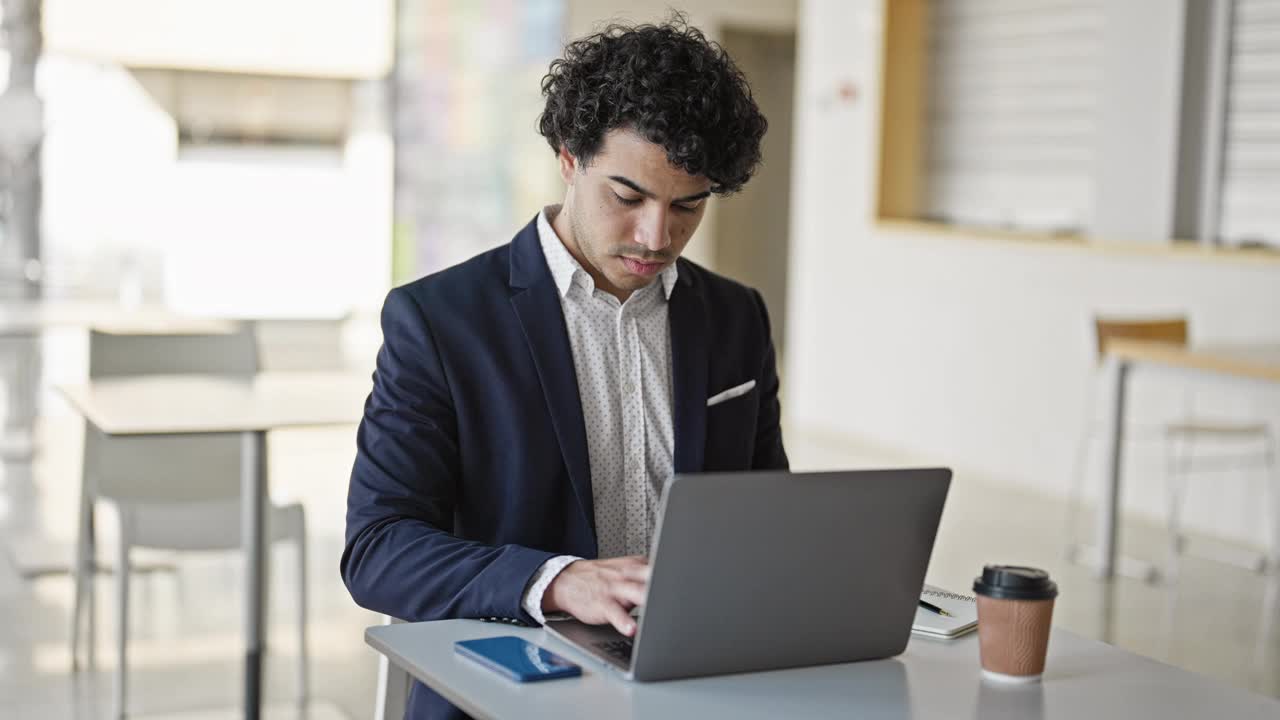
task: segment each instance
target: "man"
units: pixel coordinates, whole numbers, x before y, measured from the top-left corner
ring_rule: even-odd
[[[566,612],[588,623],[610,623],[628,636],[636,630],[630,611],[644,601],[648,553],[662,489],[674,473],[787,468],[779,424],[778,381],[767,313],[758,293],[679,257],[705,213],[708,198],[740,189],[757,167],[765,124],[743,76],[722,49],[678,16],[662,25],[616,26],[570,44],[542,82],[546,105],[538,127],[557,155],[566,190],[563,205],[547,207],[506,245],[390,292],[382,314],[384,341],[362,423],[349,494],[342,577],[361,606],[409,621],[486,617],[539,625],[548,612]],[[456,716],[460,711],[421,685],[415,685],[408,710],[412,717]]]

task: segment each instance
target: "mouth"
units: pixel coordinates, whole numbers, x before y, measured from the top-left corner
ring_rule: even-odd
[[[665,266],[666,262],[647,262],[624,256],[621,258],[625,267],[633,274],[644,276],[651,276],[657,273]]]

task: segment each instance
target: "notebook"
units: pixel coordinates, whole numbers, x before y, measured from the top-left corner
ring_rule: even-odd
[[[913,634],[929,637],[946,639],[958,637],[977,628],[977,611],[975,596],[950,592],[941,588],[926,584],[921,591],[920,599],[946,610],[952,617],[943,616],[921,607],[917,607],[912,627]]]

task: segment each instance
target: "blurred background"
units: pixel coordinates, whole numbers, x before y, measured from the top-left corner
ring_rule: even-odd
[[[761,172],[738,196],[714,200],[685,256],[760,289],[768,303],[781,362],[786,439],[795,470],[942,463],[957,472],[928,578],[964,592],[985,561],[1045,566],[1063,587],[1054,622],[1067,629],[1252,690],[1280,697],[1280,475],[1274,442],[1280,423],[1280,0],[689,0],[678,7],[737,60],[770,124]],[[563,191],[552,153],[535,129],[542,76],[565,43],[612,20],[661,21],[670,2],[590,0],[0,0],[0,342],[5,415],[0,512],[0,693],[12,717],[93,718],[110,715],[115,643],[112,563],[102,560],[93,662],[72,666],[73,567],[88,442],[83,418],[56,388],[90,380],[95,328],[130,337],[199,335],[213,322],[253,332],[259,370],[368,377],[381,337],[376,317],[387,290],[503,243]],[[381,618],[353,606],[337,574],[355,425],[272,432],[269,462],[272,492],[305,507],[310,689],[307,709],[297,708],[293,548],[274,548],[267,690],[273,716],[373,717],[378,663],[361,634]],[[240,696],[242,560],[236,553],[139,552],[133,557],[128,708],[137,717],[234,717]],[[1107,485],[1118,358],[1128,357],[1118,578],[1098,580],[1091,543]],[[1154,362],[1109,351],[1108,340],[1153,337],[1176,357]],[[118,530],[103,516],[97,546],[106,559]]]

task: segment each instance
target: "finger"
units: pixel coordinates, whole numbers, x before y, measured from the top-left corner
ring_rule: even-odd
[[[623,566],[620,570],[621,574],[628,580],[646,583],[650,576],[650,569],[647,563],[630,563]]]
[[[612,584],[610,588],[611,593],[614,598],[631,606],[641,606],[645,603],[646,588],[644,583],[632,581],[622,581]]]
[[[635,629],[635,623],[628,612],[618,605],[613,603],[608,603],[605,608],[605,613],[610,623],[617,631],[625,636],[629,637],[633,636]]]

